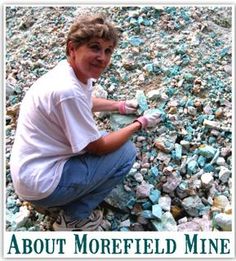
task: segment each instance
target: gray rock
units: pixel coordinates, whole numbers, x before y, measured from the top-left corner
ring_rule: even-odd
[[[229,179],[231,175],[231,171],[227,168],[223,166],[221,166],[220,169],[219,175],[219,179],[224,183],[228,182]]]
[[[193,196],[190,196],[184,199],[182,202],[183,207],[188,214],[193,217],[198,217],[202,209],[203,207],[204,209],[204,204],[202,203],[201,198],[197,195]]]
[[[125,212],[129,212],[128,205],[129,200],[135,195],[134,192],[130,191],[130,192],[125,191],[123,185],[119,185],[111,191],[109,195],[104,199],[105,203],[106,203],[113,207]]]

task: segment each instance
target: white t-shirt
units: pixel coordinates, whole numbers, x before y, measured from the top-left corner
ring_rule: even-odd
[[[98,139],[101,135],[94,120],[92,112],[92,79],[86,85],[78,80],[72,68],[66,60],[62,60],[58,65],[35,82],[26,94],[21,104],[16,133],[15,140],[11,154],[10,167],[14,186],[17,193],[20,197],[26,200],[38,200],[49,196],[56,188],[60,180],[64,164],[70,157],[84,153],[84,149],[89,143]]]

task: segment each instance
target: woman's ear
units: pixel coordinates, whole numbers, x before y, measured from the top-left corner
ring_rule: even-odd
[[[75,49],[73,44],[72,41],[68,41],[67,45],[69,56],[72,58],[74,58],[74,53]]]

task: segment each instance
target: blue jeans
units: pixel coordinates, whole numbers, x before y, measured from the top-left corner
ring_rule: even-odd
[[[121,183],[124,177],[130,170],[136,158],[136,148],[130,140],[125,143],[117,150],[108,154],[100,156],[85,154],[72,157],[65,163],[61,179],[55,191],[45,199],[34,201],[32,203],[43,208],[58,207],[64,210],[64,214],[67,220],[82,219],[88,217],[93,210],[97,207],[116,185]]]

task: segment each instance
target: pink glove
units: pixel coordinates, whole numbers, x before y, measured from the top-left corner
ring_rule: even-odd
[[[153,113],[147,114],[143,116],[141,116],[134,121],[137,121],[141,123],[141,129],[144,129],[148,127],[153,127],[157,125],[162,119],[161,118],[161,114],[159,112],[155,112]]]
[[[120,114],[135,114],[137,110],[138,106],[138,104],[136,100],[128,100],[126,101],[121,101],[120,100],[118,109]]]

